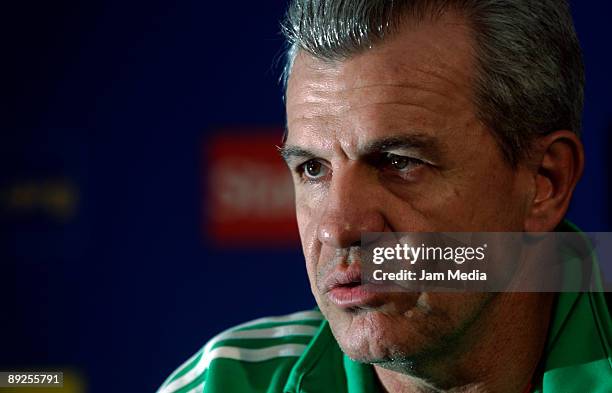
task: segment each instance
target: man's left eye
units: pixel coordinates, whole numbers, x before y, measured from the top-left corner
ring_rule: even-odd
[[[411,157],[399,155],[391,153],[386,153],[384,157],[385,164],[392,169],[402,172],[406,172],[416,168],[424,164],[424,162],[418,159]]]

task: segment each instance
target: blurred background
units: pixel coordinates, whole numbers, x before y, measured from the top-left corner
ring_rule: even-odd
[[[66,392],[153,392],[165,377],[216,333],[232,325],[261,316],[287,313],[313,307],[295,226],[289,177],[273,146],[280,143],[284,118],[279,81],[282,43],[278,22],[286,5],[284,1],[256,2],[151,1],[24,1],[3,3],[0,19],[1,64],[0,151],[0,370],[63,370],[66,374]],[[570,218],[586,231],[610,231],[612,222],[609,206],[612,129],[610,30],[610,4],[573,1],[572,8],[585,56],[587,81],[584,126],[587,167],[571,207]]]

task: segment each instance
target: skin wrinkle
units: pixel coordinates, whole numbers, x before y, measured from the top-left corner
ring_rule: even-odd
[[[353,92],[357,92],[364,89],[369,89],[377,87],[386,88],[393,88],[393,87],[405,89],[415,88],[420,91],[438,95],[446,96],[446,93],[439,92],[434,89],[428,89],[422,86],[416,84],[404,83],[379,83],[370,85],[356,86],[337,90],[337,93],[345,93],[349,91]],[[437,77],[447,83],[452,83],[452,81],[441,77],[437,74],[421,71],[425,74],[429,74]],[[462,96],[456,96],[460,99],[466,99]]]
[[[337,123],[336,118],[340,115],[350,115],[350,112],[335,111],[330,114],[319,114],[319,113],[309,116],[302,115],[298,118],[290,120],[288,127],[291,128],[301,128],[314,130],[323,128],[328,129],[332,129],[329,125],[330,123],[334,124]],[[423,105],[416,104],[376,103],[358,106],[351,108],[352,111],[356,111],[374,106],[374,107],[386,105],[392,105],[405,106],[409,108],[411,107],[428,111],[436,114],[440,112],[440,110],[430,109]],[[313,110],[306,111],[305,108],[307,104],[297,105],[289,109],[300,113],[308,112],[309,115]],[[320,127],[307,121],[309,120],[318,120],[325,122],[324,127]],[[358,128],[360,124],[358,124],[353,127]],[[321,107],[322,111],[325,107]],[[367,113],[363,115],[367,117]],[[364,122],[358,122],[362,124]]]
[[[437,71],[431,67],[423,68],[425,67],[411,69],[410,72],[426,76],[433,77],[455,87],[467,87],[467,84],[462,84],[457,80],[469,80],[466,73],[460,69],[440,60],[438,57],[430,61],[441,63],[440,67],[456,74],[457,78],[451,78],[445,77],[443,73]],[[331,103],[329,99],[325,100],[326,90],[333,88],[334,77],[344,69],[342,63],[336,62],[336,69],[331,68],[331,75],[321,81],[319,80],[310,86],[308,99],[304,99],[303,103],[306,104],[318,103],[323,105]],[[375,85],[360,85],[358,77],[352,84],[342,85],[334,89],[335,94],[345,99],[340,102],[346,102],[345,92],[350,91],[377,87],[389,87],[408,88],[415,87],[415,84],[387,82]],[[419,86],[417,90],[422,93],[426,93],[442,95],[447,95],[450,90],[442,92],[436,92],[436,89]],[[322,71],[329,70],[332,65],[324,61],[325,67],[315,67],[309,63],[307,67],[316,71]],[[472,100],[471,94],[467,97],[458,94],[453,97],[459,100]],[[339,105],[337,109],[341,110],[347,107],[351,108],[352,104],[349,100],[347,105]],[[369,52],[376,52],[375,48]],[[429,44],[435,44],[435,40],[434,42]],[[471,54],[471,47],[469,51]]]
[[[358,111],[365,108],[375,107],[379,105],[393,105],[409,107],[413,107],[435,113],[438,113],[438,111],[429,108],[425,106],[414,103],[409,103],[394,101],[387,101],[389,102],[384,102],[370,103],[365,105],[359,106],[356,105],[349,108],[349,110],[353,110]]]

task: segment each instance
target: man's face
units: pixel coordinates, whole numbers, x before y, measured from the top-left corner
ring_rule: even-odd
[[[475,70],[471,34],[459,16],[447,15],[438,21],[407,27],[387,41],[345,61],[325,62],[302,52],[296,58],[288,84],[287,97],[288,136],[285,148],[286,159],[294,175],[298,224],[312,291],[336,338],[345,353],[357,360],[372,362],[420,356],[435,351],[467,329],[486,305],[489,294],[401,293],[360,293],[353,288],[358,286],[360,236],[362,232],[522,231],[530,197],[525,190],[530,177],[523,168],[513,169],[505,161],[492,133],[477,119],[472,87]]]

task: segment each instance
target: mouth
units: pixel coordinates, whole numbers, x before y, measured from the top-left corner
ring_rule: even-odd
[[[347,267],[340,265],[327,276],[324,281],[323,292],[330,302],[343,309],[354,309],[373,308],[384,303],[382,297],[384,294],[373,290],[374,284],[366,283],[362,282],[361,275],[361,268],[359,262],[354,262]]]

